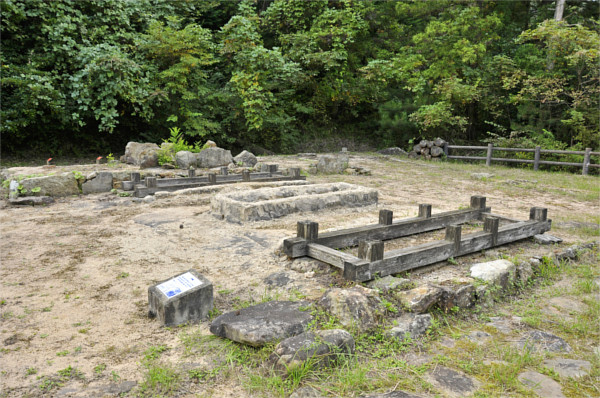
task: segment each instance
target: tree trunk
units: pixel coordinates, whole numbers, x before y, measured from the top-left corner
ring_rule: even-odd
[[[565,2],[567,0],[557,0],[556,3],[556,7],[554,17],[555,21],[560,22],[558,21],[562,21],[563,17]]]

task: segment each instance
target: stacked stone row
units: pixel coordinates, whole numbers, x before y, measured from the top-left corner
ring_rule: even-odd
[[[440,138],[436,138],[435,140],[423,140],[413,147],[413,151],[409,152],[409,157],[414,158],[422,158],[426,160],[437,159],[441,158],[444,153],[443,147],[446,143],[446,141]]]

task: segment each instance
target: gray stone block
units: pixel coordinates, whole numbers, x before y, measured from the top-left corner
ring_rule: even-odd
[[[190,270],[152,286],[148,288],[149,308],[149,316],[158,318],[162,325],[167,326],[173,326],[188,322],[196,322],[208,317],[209,313],[213,307],[213,284],[195,270],[191,269]]]
[[[533,236],[535,243],[537,243],[541,245],[546,245],[562,243],[560,242],[564,241],[560,238],[547,234],[539,234]]]
[[[294,336],[303,333],[313,318],[309,310],[311,303],[303,301],[294,302],[288,301],[271,301],[221,315],[211,323],[210,332],[216,335],[241,343],[258,347],[279,340]]]
[[[99,172],[93,179],[89,180],[82,184],[82,190],[83,194],[87,194],[105,192],[109,192],[113,187],[113,178],[112,173],[108,172]]]

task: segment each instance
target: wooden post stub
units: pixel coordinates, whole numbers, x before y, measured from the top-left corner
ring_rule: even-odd
[[[188,170],[188,177],[190,178],[195,177],[195,169],[192,167],[191,166]]]
[[[130,175],[130,179],[133,183],[134,185],[140,183],[141,178],[140,173],[136,172],[132,172]]]
[[[534,171],[538,171],[539,169],[539,165],[541,153],[541,148],[540,146],[536,146],[535,148],[534,159]]]
[[[423,218],[431,218],[431,213],[432,205],[428,204],[419,204],[419,210],[418,217]]]
[[[309,221],[301,221],[297,223],[297,237],[305,239],[307,241],[315,241],[318,237],[318,223]]]
[[[471,196],[470,201],[470,207],[474,209],[485,209],[486,205],[486,197],[482,196],[480,196],[474,195],[476,196]]]
[[[445,240],[453,243],[453,249],[455,255],[459,253],[461,244],[461,238],[462,226],[458,224],[454,224],[446,226],[445,235]]]
[[[220,174],[223,175],[228,175],[228,168],[225,166],[224,166],[220,168]]]
[[[541,221],[546,221],[547,219],[547,208],[536,207],[532,207],[530,210],[530,220]]]
[[[582,175],[586,175],[588,174],[590,161],[591,153],[592,149],[590,148],[586,148],[585,151],[583,164]]]
[[[268,167],[268,172],[270,173],[274,173],[278,171],[278,165],[276,164],[269,164]]]
[[[260,171],[261,172],[269,172],[269,165],[265,164],[261,164]]]
[[[393,211],[389,210],[380,210],[379,213],[379,221],[378,223],[382,225],[392,225],[393,221]]]
[[[446,142],[444,142],[443,147],[443,152],[445,157],[447,158],[449,153],[449,147],[448,149],[449,144]]]
[[[486,162],[486,166],[489,167],[491,164],[492,155],[493,151],[493,144],[489,142],[487,150]]]
[[[289,171],[289,175],[294,178],[296,178],[300,177],[300,168],[290,168]]]
[[[495,217],[485,217],[484,220],[484,232],[491,233],[492,246],[496,246],[497,244],[498,231],[499,223],[499,219]]]
[[[242,181],[247,182],[251,181],[250,180],[250,171],[248,170],[243,170],[242,173]]]
[[[216,173],[208,173],[208,182],[212,184],[216,183]]]
[[[384,241],[374,240],[372,241],[360,241],[358,248],[358,257],[367,261],[372,262],[376,261],[383,260],[384,248]]]
[[[151,188],[157,187],[157,178],[155,177],[145,177],[146,187]]]

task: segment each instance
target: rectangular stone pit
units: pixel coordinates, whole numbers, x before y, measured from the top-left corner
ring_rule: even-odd
[[[215,195],[211,201],[211,208],[214,214],[231,222],[236,222],[268,220],[294,213],[346,207],[359,207],[377,204],[378,198],[377,190],[345,183],[331,183],[289,187],[265,188],[248,191],[226,193]]]
[[[189,322],[196,322],[208,317],[209,313],[213,306],[213,287],[211,282],[195,270],[192,269],[186,272],[158,283],[148,288],[149,308],[149,316],[158,318],[163,326],[174,326]]]

